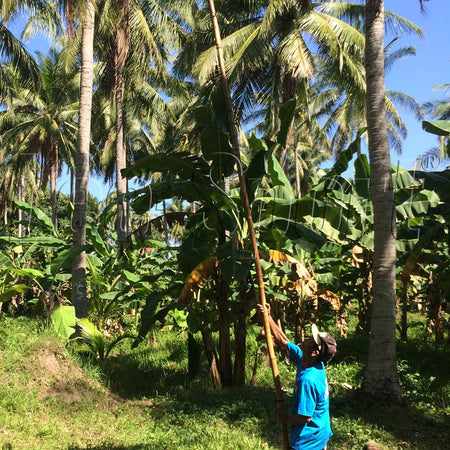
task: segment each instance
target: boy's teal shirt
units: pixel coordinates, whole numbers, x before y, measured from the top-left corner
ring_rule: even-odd
[[[311,417],[311,421],[303,425],[297,426],[293,425],[291,429],[290,448],[297,450],[321,450],[325,448],[329,439],[332,435],[330,424],[329,405],[329,395],[328,386],[325,369],[323,362],[319,362],[317,365],[307,368],[302,368],[302,351],[298,346],[288,341],[287,345],[290,361],[298,366],[294,388],[292,414],[296,414]]]

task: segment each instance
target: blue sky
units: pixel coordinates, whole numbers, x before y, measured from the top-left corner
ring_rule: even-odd
[[[433,86],[450,82],[450,0],[431,0],[425,3],[425,13],[420,10],[419,0],[385,0],[385,9],[406,18],[423,29],[423,39],[413,35],[402,35],[396,46],[415,46],[417,55],[403,58],[396,63],[386,75],[386,89],[402,92],[413,97],[420,103],[445,96],[445,91],[432,91]],[[408,128],[408,136],[403,145],[403,151],[401,156],[394,151],[390,152],[392,164],[397,164],[408,169],[412,168],[417,157],[433,147],[437,146],[437,137],[422,130],[421,123],[417,121],[413,115],[404,110],[400,109],[400,113]],[[90,184],[93,194],[103,199],[110,188],[104,185],[99,179],[93,178]],[[30,50],[36,50],[47,51],[49,44],[41,35],[26,44]],[[68,180],[61,180],[63,193],[68,191]],[[443,161],[434,170],[443,170],[449,161]],[[17,24],[15,31],[19,34],[21,24]],[[393,36],[388,36],[386,42],[390,41]]]
[[[431,0],[425,3],[425,13],[421,12],[418,0],[385,0],[385,9],[400,15],[406,18],[422,28],[424,35],[422,39],[412,35],[403,36],[398,42],[403,46],[413,45],[416,49],[416,56],[409,56],[398,61],[386,76],[386,88],[403,92],[413,97],[420,103],[439,98],[444,98],[444,91],[432,91],[434,86],[450,82],[450,0]],[[437,137],[423,131],[420,123],[411,114],[401,111],[401,115],[408,127],[408,137],[404,143],[402,156],[392,152],[391,159],[393,163],[400,161],[400,166],[410,169],[413,165],[414,161],[420,154],[437,145]],[[442,170],[446,167],[443,161],[438,170]]]

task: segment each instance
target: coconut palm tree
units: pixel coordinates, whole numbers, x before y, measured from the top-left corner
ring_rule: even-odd
[[[25,10],[33,14],[40,10],[47,10],[48,1],[44,0],[22,0],[20,1],[2,1],[0,5],[0,57],[5,62],[11,62],[13,66],[20,70],[24,78],[27,77],[37,81],[37,75],[38,69],[35,61],[26,49],[20,40],[16,38],[10,30],[7,25],[9,21],[15,18]],[[0,99],[1,101],[8,92],[9,85],[6,81],[2,66],[0,66]]]
[[[354,138],[360,110],[364,110],[365,89],[363,24],[364,20],[364,5],[344,2],[317,2],[288,0],[280,2],[253,2],[254,8],[250,9],[247,2],[223,2],[218,15],[225,24],[223,46],[237,116],[246,122],[264,118],[264,133],[273,136],[278,132],[280,107],[281,103],[297,98],[297,108],[286,139],[286,144],[280,152],[280,160],[287,170],[292,167],[298,175],[302,166],[311,166],[311,161],[304,161],[308,156],[315,160],[329,157],[332,150],[337,151]],[[202,19],[193,25],[189,24],[193,37],[183,48],[176,60],[175,67],[178,74],[195,76],[201,85],[214,85],[217,76],[214,49],[211,45],[199,55],[191,72],[187,71],[187,62],[212,39],[204,30]],[[399,143],[398,136],[405,132],[404,125],[390,100],[390,128],[392,139]],[[393,28],[399,25],[405,30],[419,33],[419,29],[410,22],[393,14],[389,14],[386,19]],[[324,94],[314,112],[309,116],[301,113],[310,110],[313,97],[304,95],[313,84],[314,99],[325,89],[330,89],[329,95]],[[326,133],[313,133],[305,126],[314,124],[314,116],[327,124]],[[392,97],[404,101],[404,97],[393,92]],[[359,98],[358,107],[353,107],[356,94]],[[196,16],[203,17],[199,6]],[[320,134],[321,138],[319,144],[316,140]]]
[[[141,2],[132,2],[128,0],[116,2],[105,1],[102,5],[97,34],[103,38],[99,41],[98,54],[101,60],[101,78],[97,98],[102,107],[102,116],[108,116],[114,126],[99,141],[104,143],[103,152],[105,156],[111,155],[108,151],[114,143],[114,158],[100,158],[100,166],[107,179],[111,176],[115,179],[117,195],[117,205],[116,228],[119,245],[126,246],[128,233],[127,204],[124,198],[127,191],[127,183],[121,172],[125,167],[130,154],[131,142],[129,138],[130,127],[127,125],[132,121],[136,124],[135,117],[127,111],[129,109],[142,120],[144,115],[133,106],[133,98],[147,97],[149,102],[143,111],[158,111],[165,103],[151,85],[155,82],[161,87],[161,82],[166,76],[166,66],[170,56],[170,52],[179,46],[180,36],[185,33],[172,19],[165,9],[164,2],[145,0]],[[124,91],[124,82],[129,88]],[[115,168],[112,172],[111,162]],[[150,122],[151,117],[147,114]]]
[[[386,121],[385,86],[384,81],[384,0],[366,0],[366,44],[365,59],[367,90],[367,117],[371,179],[371,193],[374,215],[373,295],[368,360],[362,389],[371,396],[391,401],[399,401],[401,394],[396,365],[396,293],[395,289],[396,273],[396,238],[394,196],[390,164],[389,142]]]
[[[15,148],[11,159],[11,163],[18,159],[29,159],[31,154],[40,159],[40,177],[44,190],[49,179],[52,202],[52,219],[56,229],[57,225],[57,198],[56,185],[61,161],[70,161],[73,154],[73,144],[77,128],[76,121],[78,110],[78,79],[75,73],[66,72],[61,53],[52,48],[48,56],[37,54],[39,72],[37,85],[26,80],[22,83],[14,82],[10,78],[18,75],[16,70],[10,68],[9,74],[11,94],[5,104],[7,109],[0,114],[0,132],[3,142]]]
[[[95,8],[92,0],[84,0],[84,13],[81,19],[82,33],[81,56],[81,69],[78,138],[75,165],[76,172],[75,183],[75,200],[72,224],[74,246],[83,246],[86,242],[86,230],[89,174],[89,155],[91,127],[92,92],[93,84],[94,62],[94,32]],[[84,250],[75,257],[72,268],[72,303],[75,307],[76,317],[81,318],[87,317],[86,268],[86,256]]]

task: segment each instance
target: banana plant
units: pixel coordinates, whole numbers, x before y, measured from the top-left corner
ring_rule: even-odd
[[[12,235],[0,235],[0,257],[2,261],[0,272],[3,277],[2,288],[4,292],[3,299],[14,300],[17,294],[32,293],[28,298],[22,297],[24,307],[31,306],[44,309],[48,319],[51,310],[63,297],[62,293],[70,288],[68,282],[70,278],[69,270],[73,256],[82,252],[83,248],[72,248],[68,242],[57,232],[50,218],[40,209],[27,203],[16,201],[16,206],[28,214],[27,227],[31,230],[29,235],[20,238]]]
[[[202,147],[204,157],[177,153],[149,156],[123,172],[126,176],[148,177],[155,166],[164,175],[171,174],[165,182],[154,183],[131,194],[132,200],[131,205],[138,213],[145,213],[159,202],[175,197],[191,202],[196,201],[201,207],[188,218],[177,256],[180,269],[187,280],[198,266],[213,258],[217,261],[214,279],[211,286],[216,303],[217,320],[202,323],[203,329],[211,332],[216,331],[215,324],[225,328],[234,322],[236,330],[240,330],[235,340],[237,346],[245,346],[247,320],[255,298],[253,286],[252,260],[244,216],[239,199],[240,191],[237,187],[225,192],[214,177],[219,173],[224,176],[228,172],[215,170],[215,164],[221,164],[222,160],[214,159],[213,151],[208,152]],[[281,235],[275,228],[283,228],[285,217],[277,211],[288,211],[287,204],[296,202],[290,183],[274,155],[274,150],[280,145],[251,135],[248,140],[248,154],[252,156],[245,173],[246,183],[253,210],[254,220],[259,227],[262,238],[268,249],[280,249],[278,239]],[[141,328],[137,344],[161,315],[170,310],[160,306],[169,299],[180,298],[181,286],[174,285],[166,292],[153,293],[148,299],[141,317]],[[293,240],[288,239],[291,251],[295,244],[299,249],[305,247],[312,251],[327,242],[327,238],[316,231],[307,223],[300,225],[291,220]],[[295,221],[304,216],[310,216],[312,206],[324,211],[330,224],[337,219],[339,210],[310,198],[299,203],[300,207],[295,209]],[[222,345],[222,340],[219,336],[219,373],[226,381],[230,374],[223,376],[225,368],[220,363],[228,360],[226,367],[232,366],[228,343]],[[239,367],[232,376],[241,383],[244,363],[235,359],[235,368]],[[235,355],[242,355],[245,360],[245,349],[235,348]],[[231,284],[230,294],[227,299],[223,294]],[[206,128],[208,137],[214,134],[210,128]],[[279,217],[277,222],[273,221],[275,210]],[[208,141],[217,141],[209,138],[204,140],[204,148]],[[226,336],[230,331],[224,330],[221,336]],[[190,311],[189,316],[194,317],[196,311]],[[206,291],[200,291],[204,300]],[[206,334],[202,332],[204,340],[208,341]],[[286,244],[281,248],[286,251]],[[198,326],[193,332],[200,330]]]

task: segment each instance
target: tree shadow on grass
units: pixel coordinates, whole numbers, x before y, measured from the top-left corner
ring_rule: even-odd
[[[136,350],[131,352],[111,357],[99,363],[101,370],[110,390],[124,399],[138,399],[142,397],[153,397],[170,392],[180,386],[184,386],[188,378],[187,365],[184,361],[186,357],[185,345],[181,343],[173,343],[163,348],[157,345],[153,348]]]
[[[194,381],[190,380],[187,371],[185,343],[171,346],[165,357],[152,355],[155,350],[150,349],[111,358],[103,363],[104,373],[112,390],[124,399],[151,398],[161,407],[153,408],[150,413],[154,419],[168,426],[175,420],[186,426],[195,421],[209,424],[212,418],[222,420],[228,424],[246,429],[251,433],[256,433],[270,445],[280,447],[280,429],[276,420],[274,391],[272,387],[240,387],[212,390],[207,371]],[[349,441],[348,433],[353,425],[361,427],[361,443],[364,438],[364,427],[377,430],[379,436],[387,435],[390,443],[394,438],[399,444],[399,448],[429,449],[438,450],[448,448],[450,420],[442,411],[431,414],[424,412],[423,404],[434,403],[426,397],[430,386],[418,386],[417,382],[424,384],[431,373],[437,375],[433,381],[433,389],[444,389],[448,384],[448,361],[442,361],[442,353],[439,349],[421,348],[418,352],[417,343],[413,342],[399,347],[399,358],[405,369],[400,375],[405,392],[406,401],[400,405],[383,405],[372,403],[356,391],[350,391],[337,387],[331,395],[331,414],[341,426],[336,426],[330,448],[350,448],[340,444]],[[367,335],[356,335],[338,344],[339,352],[330,364],[335,365],[357,362],[359,367],[364,367],[367,357],[368,340]],[[290,409],[292,398],[286,395],[285,408]],[[416,380],[410,376],[415,370],[421,376]],[[362,378],[361,368],[354,378]],[[137,447],[119,447],[105,447],[106,448],[138,448]],[[421,402],[421,408],[415,407]],[[143,446],[139,448],[152,448]]]
[[[349,391],[333,396],[331,400],[331,412],[332,418],[344,420],[355,428],[364,428],[365,423],[373,430],[377,429],[380,437],[388,433],[398,442],[398,448],[407,448],[425,450],[448,450],[449,444],[450,417],[441,414],[432,416],[424,413],[419,409],[405,402],[398,404],[388,404],[376,403],[367,398],[359,391]],[[339,443],[348,440],[347,434],[353,431],[341,426],[333,430],[335,435],[333,441]]]
[[[336,448],[346,448],[342,443],[349,439],[345,435],[354,431],[345,427],[353,423],[355,427],[367,425],[372,426],[372,430],[378,429],[381,437],[383,431],[394,437],[398,444],[398,448],[408,448],[424,450],[445,450],[449,448],[450,432],[450,417],[448,413],[448,396],[450,392],[450,349],[446,347],[437,347],[432,343],[425,343],[419,340],[411,340],[405,344],[398,344],[397,349],[398,372],[404,401],[400,404],[380,404],[366,398],[360,390],[347,390],[339,386],[339,373],[333,373],[338,382],[331,390],[331,415],[337,419],[343,419],[347,425],[335,429],[333,441],[340,443]],[[352,335],[349,339],[338,342],[338,353],[331,364],[339,364],[336,369],[345,370],[346,361],[350,365],[355,361],[361,368],[355,378],[361,381],[367,359],[368,335]]]

